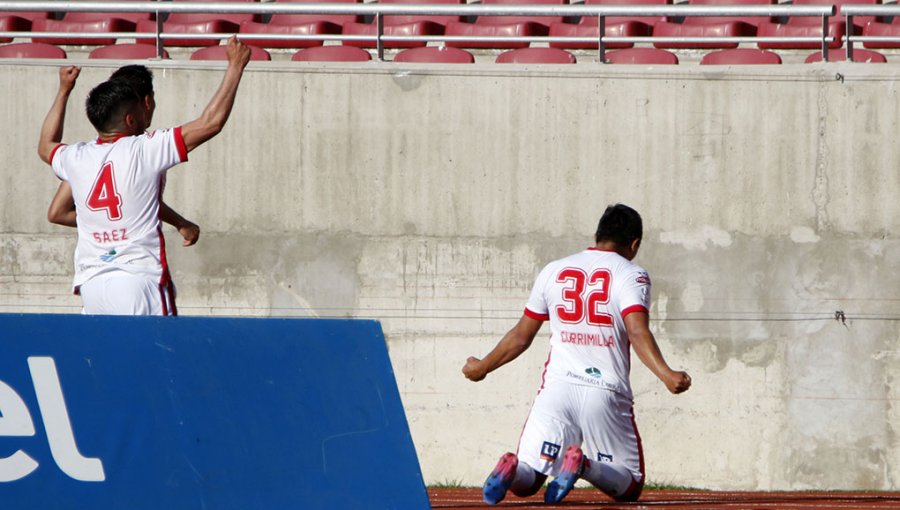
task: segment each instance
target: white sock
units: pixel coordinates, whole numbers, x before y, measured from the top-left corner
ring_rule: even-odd
[[[514,493],[525,491],[532,487],[535,482],[535,478],[536,474],[533,468],[526,463],[520,461],[517,466],[516,474],[512,483],[510,486],[510,490]]]
[[[630,471],[623,466],[614,463],[595,461],[589,461],[581,477],[605,493],[615,498],[619,497],[625,494],[631,486],[633,482],[633,477]]]

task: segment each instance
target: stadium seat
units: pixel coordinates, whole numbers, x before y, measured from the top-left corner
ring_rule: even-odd
[[[666,50],[653,48],[632,48],[608,52],[605,54],[607,63],[614,64],[632,64],[655,65],[675,65],[679,63],[677,56],[673,53]]]
[[[67,58],[66,52],[61,48],[49,44],[41,43],[14,43],[0,46],[0,58],[40,58],[63,59]]]
[[[19,11],[15,12],[4,12],[0,13],[0,31],[19,32],[30,31],[32,28],[32,24],[35,19],[46,19],[50,17],[50,13],[46,12],[32,11]],[[0,38],[0,43],[11,42],[14,38]]]
[[[799,37],[808,36],[822,37],[822,19],[813,15],[813,17],[791,17],[784,23],[763,22],[759,24],[757,35],[761,37]],[[843,44],[843,38],[846,34],[846,21],[840,14],[840,5],[845,4],[876,4],[879,0],[793,0],[793,5],[806,5],[833,4],[837,6],[838,14],[830,18],[828,35],[836,39],[828,45],[830,49],[840,48]],[[816,49],[822,47],[820,42],[803,43],[789,42],[761,42],[756,45],[763,49]],[[854,35],[861,35],[862,27],[874,20],[874,17],[866,16],[854,17]]]
[[[747,65],[770,64],[781,64],[782,61],[779,55],[770,51],[748,48],[738,48],[715,51],[704,55],[700,61],[700,65]]]
[[[510,50],[501,53],[496,59],[496,63],[538,64],[572,64],[576,63],[576,59],[574,55],[564,50],[556,48],[536,47],[529,47]]]
[[[656,24],[652,35],[662,37],[740,37],[756,35],[758,23],[772,21],[765,17],[691,16],[685,18],[681,24],[670,21],[664,21]],[[654,42],[656,48],[736,48],[739,43],[715,42]],[[775,0],[690,0],[689,5],[721,6],[740,5],[772,5]]]
[[[455,21],[448,22],[446,26],[445,35],[450,36],[524,37],[545,36],[549,34],[549,26],[554,23],[562,22],[563,18],[559,16],[543,16],[539,17],[517,16],[479,16],[474,23]],[[448,46],[472,48],[494,48],[507,49],[524,48],[529,46],[529,42],[477,42],[447,41]],[[562,5],[567,4],[569,0],[483,0],[482,5]]]
[[[462,49],[444,46],[430,46],[428,47],[409,48],[398,53],[393,60],[394,62],[413,63],[456,63],[461,64],[474,63],[474,56],[470,53]]]
[[[662,17],[639,17],[611,16],[605,18],[605,36],[624,37],[622,36],[633,37],[648,36],[652,34],[653,25],[658,21],[663,21]],[[555,37],[588,37],[599,38],[598,18],[593,16],[585,16],[576,24],[561,22],[555,22],[550,25],[549,35]],[[672,0],[586,0],[584,5],[665,5],[670,4]],[[598,48],[598,43],[594,42],[587,43],[571,42],[551,42],[550,47],[569,49],[593,49]],[[606,47],[611,49],[633,47],[634,43],[607,43]]]
[[[875,21],[871,21],[863,27],[862,35],[867,36],[896,37],[900,37],[900,16],[895,16],[891,23]],[[900,42],[873,42],[867,41],[862,44],[867,48],[880,49],[895,49],[900,48]]]
[[[852,62],[863,63],[886,63],[887,59],[883,54],[873,51],[853,48],[853,58]],[[828,55],[829,62],[846,62],[846,51],[830,51]],[[816,52],[811,54],[805,59],[805,63],[816,63],[823,61],[821,52]]]
[[[273,14],[268,24],[252,21],[245,21],[240,24],[240,33],[245,34],[302,35],[329,34],[340,34],[343,23],[358,22],[361,16],[354,15],[332,14]],[[302,48],[323,45],[323,40],[250,39],[244,39],[246,43],[255,46],[270,48]],[[360,0],[277,0],[281,3],[356,3]]]
[[[163,32],[170,34],[231,34],[238,33],[242,22],[247,21],[261,21],[262,17],[252,14],[183,13],[171,13],[163,24]],[[220,43],[220,39],[193,39],[165,38],[163,41],[165,46],[187,46],[191,47],[204,46],[214,46]],[[137,32],[156,33],[156,22],[144,20],[137,23]],[[218,0],[172,0],[176,2],[185,2],[189,1],[193,3],[213,2]],[[146,44],[155,44],[155,38],[141,38],[138,42]],[[223,0],[227,2],[255,3],[257,0]]]
[[[127,43],[125,44],[118,44],[99,47],[91,51],[88,56],[89,59],[105,59],[128,60],[138,60],[153,59],[157,58],[156,47],[143,44]],[[163,54],[164,58],[169,58],[169,53],[163,49]]]
[[[88,21],[73,21],[46,19],[38,19],[33,21],[32,28],[33,32],[52,32],[61,34],[57,37],[33,37],[32,42],[52,44],[75,45],[110,45],[116,43],[116,37],[83,38],[67,37],[62,34],[75,32],[107,33],[114,32],[134,32],[136,26],[134,22],[119,18],[110,17]]]
[[[385,15],[383,19],[383,35],[400,36],[426,36],[443,35],[445,31],[445,25],[450,21],[460,22],[461,16],[413,15]],[[374,22],[365,24],[353,22],[344,24],[342,32],[345,35],[362,35],[375,36],[377,28]],[[381,0],[380,3],[391,4],[444,4],[457,5],[461,4],[463,0]],[[426,41],[386,41],[383,47],[392,48],[406,48],[426,46]],[[345,40],[342,44],[370,48],[376,45],[374,40]]]
[[[340,62],[359,62],[371,60],[371,55],[364,49],[351,46],[319,46],[300,50],[293,55],[291,61]]]
[[[190,60],[204,60],[225,61],[228,59],[227,54],[227,48],[223,45],[218,46],[204,47],[193,52],[190,57]],[[271,61],[271,55],[264,49],[254,46],[249,46],[251,52],[250,61]]]

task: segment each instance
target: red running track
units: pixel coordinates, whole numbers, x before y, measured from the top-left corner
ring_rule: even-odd
[[[715,491],[659,490],[644,491],[639,501],[634,503],[617,503],[593,489],[575,489],[569,494],[564,502],[558,505],[545,505],[542,500],[543,492],[524,500],[511,495],[494,508],[525,509],[601,509],[605,510],[626,509],[654,510],[658,509],[679,510],[788,510],[792,509],[843,510],[859,509],[886,510],[900,510],[900,492],[731,492]],[[445,510],[491,508],[482,501],[481,488],[449,488],[445,489],[427,489],[433,509]]]

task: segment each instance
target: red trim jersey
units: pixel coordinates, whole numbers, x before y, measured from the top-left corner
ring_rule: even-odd
[[[612,390],[632,399],[630,380],[630,343],[627,336],[624,321],[624,316],[637,311],[648,312],[650,307],[650,280],[646,271],[617,253],[590,248],[584,251],[550,263],[541,272],[537,278],[524,313],[532,318],[550,322],[551,334],[551,353],[545,369],[544,382],[560,381]]]
[[[56,176],[70,183],[76,208],[78,237],[75,253],[75,274],[73,286],[77,293],[80,285],[99,274],[115,271],[125,271],[159,280],[160,284],[167,284],[169,277],[159,214],[160,203],[167,169],[187,160],[187,152],[180,128],[153,131],[136,136],[124,136],[106,144],[99,140],[71,145],[59,145],[51,155],[51,165]]]

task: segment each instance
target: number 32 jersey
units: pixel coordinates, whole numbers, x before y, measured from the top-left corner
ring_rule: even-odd
[[[632,398],[630,382],[630,346],[623,318],[633,312],[648,312],[650,307],[650,279],[645,270],[615,252],[589,249],[550,263],[541,272],[537,278],[525,310],[526,315],[537,320],[549,321],[551,330],[551,349],[544,375],[544,384],[559,381],[611,390]]]
[[[114,271],[125,271],[160,280],[160,284],[167,284],[169,278],[165,252],[165,245],[159,218],[159,209],[167,169],[187,160],[187,152],[180,128],[153,131],[135,136],[124,136],[112,142],[104,143],[99,140],[57,147],[51,156],[51,165],[56,176],[70,183],[76,208],[78,237],[75,253],[75,274],[73,286],[77,293],[80,285],[99,274]]]

